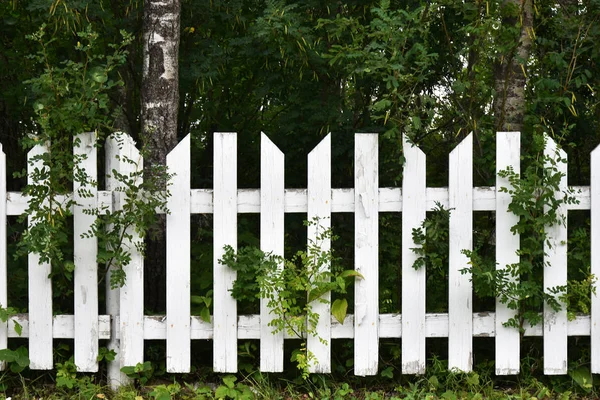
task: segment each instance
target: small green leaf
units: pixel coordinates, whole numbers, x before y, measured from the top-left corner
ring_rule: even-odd
[[[357,277],[361,279],[365,279],[364,278],[358,271],[352,270],[345,270],[339,275],[343,278],[353,277]]]
[[[11,363],[9,362],[14,362],[17,356],[15,352],[13,350],[7,349],[3,349],[1,350],[0,351],[0,360],[2,360]]]
[[[64,263],[64,267],[65,271],[69,272],[73,272],[75,269],[75,265],[74,263],[70,261],[67,261]]]
[[[472,386],[476,386],[479,385],[479,375],[476,373],[475,373],[468,376],[467,375],[466,382],[467,384]]]
[[[201,310],[200,314],[200,318],[205,322],[209,323],[211,322],[210,315],[210,310],[206,307],[205,307]]]
[[[14,321],[14,329],[16,333],[20,336],[22,335],[22,325],[16,321]]]
[[[125,366],[121,368],[121,372],[122,372],[128,376],[136,373],[135,367],[133,366]]]
[[[229,388],[234,388],[235,384],[235,381],[238,379],[233,375],[227,375],[229,376],[225,376],[223,379],[224,384]]]
[[[347,300],[345,298],[343,299],[336,299],[332,304],[331,310],[333,315],[340,324],[343,324],[346,316],[348,304]]]
[[[569,371],[569,374],[572,378],[579,386],[582,389],[588,393],[590,392],[593,386],[593,378],[590,372],[589,368],[584,367],[580,367]]]
[[[381,376],[387,378],[392,379],[394,374],[393,373],[393,369],[392,367],[388,367],[381,371]]]
[[[228,387],[225,386],[221,386],[217,388],[215,392],[215,398],[219,399],[223,399],[227,397],[228,391]]]
[[[108,78],[105,71],[100,67],[96,67],[91,70],[90,73],[91,78],[98,83],[105,83],[108,79]]]
[[[30,365],[30,361],[28,357],[28,350],[26,347],[22,346],[15,350],[16,356],[17,356],[15,361],[18,365],[22,367],[26,367]]]

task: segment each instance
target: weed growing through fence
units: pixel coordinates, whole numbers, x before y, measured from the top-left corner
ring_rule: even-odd
[[[231,292],[235,300],[255,302],[259,299],[265,299],[274,317],[270,324],[274,334],[284,331],[290,335],[300,339],[305,337],[304,333],[319,338],[320,342],[327,343],[319,335],[317,328],[320,315],[313,310],[314,302],[328,303],[322,296],[332,291],[340,296],[331,305],[332,314],[341,324],[345,320],[348,304],[347,299],[343,297],[351,280],[362,277],[356,270],[341,270],[331,250],[324,251],[321,246],[325,240],[336,240],[331,229],[322,229],[318,219],[311,221],[305,221],[305,226],[316,225],[317,229],[316,240],[309,243],[306,251],[299,251],[290,259],[270,253],[266,253],[255,247],[244,247],[237,252],[230,246],[225,246],[225,254],[219,262],[231,268],[238,273]],[[292,358],[302,372],[304,377],[308,377],[308,367],[318,361],[306,346],[306,341],[303,341],[300,349],[294,352]]]
[[[11,372],[15,373],[19,373],[29,366],[30,362],[28,355],[28,348],[24,346],[20,346],[15,349],[0,349],[0,360],[7,364]],[[7,307],[7,308],[0,306],[0,320],[4,323],[8,321],[12,316],[16,315],[16,310],[11,307]],[[22,333],[22,326],[15,320],[13,320],[14,328],[15,331],[20,337]]]
[[[505,326],[519,329],[523,334],[525,322],[535,325],[542,321],[543,316],[540,312],[544,303],[548,304],[555,312],[567,305],[571,307],[567,315],[572,319],[577,311],[588,312],[590,308],[591,294],[594,290],[595,278],[589,273],[589,263],[581,280],[569,280],[566,285],[557,286],[544,290],[543,271],[546,266],[544,244],[551,245],[546,227],[557,225],[565,226],[567,217],[559,213],[560,206],[577,202],[570,190],[561,192],[560,183],[564,175],[558,170],[558,163],[567,162],[557,157],[547,157],[543,152],[545,141],[543,136],[535,136],[535,144],[538,151],[527,157],[527,167],[521,176],[511,168],[499,172],[499,176],[509,179],[512,188],[500,188],[500,191],[508,193],[513,197],[508,209],[520,218],[510,230],[515,234],[520,234],[521,244],[518,253],[520,261],[502,268],[496,268],[495,262],[482,254],[494,254],[485,247],[490,245],[488,241],[479,243],[473,251],[462,250],[468,257],[470,266],[463,269],[462,273],[471,273],[475,293],[481,297],[498,298],[500,302],[516,312],[514,317],[504,322]],[[419,228],[413,230],[413,239],[420,247],[412,249],[419,257],[413,266],[416,268],[426,267],[434,273],[442,267],[442,262],[447,256],[448,220],[451,210],[445,210],[438,204],[435,215],[426,219]],[[579,240],[589,240],[585,232],[579,231]]]
[[[508,179],[512,188],[501,187],[499,191],[509,193],[512,199],[508,209],[520,219],[511,229],[512,234],[519,234],[521,238],[521,245],[518,251],[519,262],[498,269],[482,262],[476,251],[464,251],[470,259],[471,267],[465,269],[473,274],[474,286],[476,293],[492,294],[517,313],[514,317],[504,322],[505,326],[519,329],[523,334],[525,321],[534,326],[541,322],[543,317],[540,311],[545,302],[556,312],[569,304],[576,307],[576,311],[588,311],[591,300],[591,292],[595,290],[593,284],[595,280],[588,272],[582,281],[570,280],[564,285],[554,287],[544,290],[543,272],[547,264],[544,245],[552,246],[548,233],[548,227],[557,225],[566,226],[566,215],[559,214],[559,210],[562,206],[578,202],[570,190],[561,190],[560,183],[564,176],[558,167],[560,163],[566,163],[557,153],[553,157],[545,155],[543,151],[546,145],[545,137],[539,135],[534,137],[536,151],[526,158],[527,166],[521,177],[511,168],[499,172],[499,176]],[[573,318],[575,313],[571,312],[567,315]]]
[[[143,386],[153,377],[154,373],[154,368],[149,360],[143,363],[139,363],[134,366],[125,366],[121,368],[121,372],[125,374],[130,378],[134,380],[134,383],[138,386]]]
[[[118,182],[114,191],[122,195],[119,209],[112,210],[106,209],[85,210],[84,212],[97,216],[94,222],[86,233],[81,236],[85,238],[96,237],[98,241],[98,252],[97,259],[99,264],[104,265],[106,271],[111,270],[110,279],[111,288],[122,287],[126,279],[124,268],[131,260],[131,248],[123,245],[130,242],[136,250],[143,255],[145,249],[143,238],[148,230],[152,227],[157,220],[156,210],[160,210],[164,213],[168,213],[167,200],[170,195],[168,191],[163,190],[165,184],[172,176],[164,166],[152,165],[150,174],[146,174],[141,167],[141,159],[133,160],[125,156],[117,156],[117,160],[133,165],[133,172],[126,174],[120,173],[114,168],[110,176]],[[118,133],[113,135],[119,147],[123,146],[124,139],[123,134]],[[141,155],[146,151],[143,147]],[[134,234],[141,239],[136,240]]]
[[[412,230],[412,235],[413,241],[417,247],[410,249],[418,256],[413,265],[414,269],[426,268],[426,277],[428,284],[434,285],[436,289],[428,291],[426,299],[426,308],[436,312],[447,312],[448,278],[449,230],[449,218],[451,210],[446,209],[437,201],[432,214],[424,220],[421,226]]]

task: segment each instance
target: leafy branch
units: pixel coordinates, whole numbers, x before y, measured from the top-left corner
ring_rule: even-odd
[[[323,229],[316,220],[304,222],[306,226],[315,224],[317,228],[316,240],[309,242],[306,251],[302,250],[297,252],[289,259],[270,253],[266,253],[255,247],[244,247],[237,252],[230,246],[225,246],[225,254],[219,262],[237,271],[237,278],[231,290],[232,296],[237,300],[255,302],[259,299],[266,299],[270,312],[274,317],[269,324],[274,334],[284,331],[297,338],[302,339],[307,335],[319,338],[321,342],[326,343],[325,339],[321,338],[317,329],[320,316],[313,308],[314,302],[329,303],[322,296],[329,292],[344,295],[353,278],[363,278],[356,270],[341,270],[332,250],[323,250],[322,245],[325,240],[336,239],[330,229]],[[307,377],[309,364],[315,360],[314,356],[306,347],[304,340],[299,351],[294,354],[293,359],[303,372],[303,376]],[[345,298],[337,298],[332,305],[332,314],[340,323],[344,322],[348,303]]]

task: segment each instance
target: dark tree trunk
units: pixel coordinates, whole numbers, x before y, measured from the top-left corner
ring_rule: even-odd
[[[180,0],[146,0],[144,4],[143,31],[144,48],[141,96],[142,138],[146,143],[148,151],[145,160],[145,178],[150,179],[152,165],[166,166],[166,155],[177,145],[177,123],[179,95],[178,90],[178,52],[180,36]],[[145,305],[153,311],[161,311],[165,310],[166,254],[165,242],[166,222],[162,217],[155,228],[150,232],[146,242],[145,275]]]
[[[503,7],[513,6],[519,9],[519,16],[504,18],[502,24],[506,26],[520,26],[519,42],[509,53],[500,55],[495,67],[495,84],[496,96],[494,100],[493,110],[496,120],[496,131],[521,131],[523,127],[525,111],[525,91],[527,63],[532,47],[533,11],[532,0],[504,0]]]

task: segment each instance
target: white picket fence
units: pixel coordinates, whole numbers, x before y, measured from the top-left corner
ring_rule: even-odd
[[[126,267],[127,283],[119,290],[107,290],[107,315],[98,315],[97,240],[80,238],[95,218],[82,212],[89,207],[116,209],[121,206],[123,193],[114,190],[119,183],[111,177],[106,179],[106,191],[95,191],[91,198],[77,198],[73,211],[75,231],[75,315],[53,315],[49,265],[42,265],[35,253],[29,256],[29,314],[18,315],[0,326],[0,348],[6,348],[9,338],[17,337],[12,319],[23,326],[22,337],[28,337],[31,369],[53,369],[53,338],[74,339],[74,361],[80,371],[96,372],[99,340],[109,339],[109,345],[119,357],[109,365],[109,379],[114,387],[128,380],[119,368],[144,362],[144,340],[166,340],[167,372],[189,372],[191,363],[191,340],[212,339],[214,344],[213,367],[216,372],[237,372],[238,340],[260,339],[260,371],[282,371],[286,333],[273,334],[268,324],[272,317],[266,305],[261,303],[260,315],[239,315],[229,291],[236,277],[235,272],[218,263],[225,245],[237,246],[237,217],[239,213],[260,213],[260,245],[263,250],[282,255],[284,247],[284,213],[307,213],[309,220],[318,216],[326,226],[332,213],[355,213],[355,268],[364,278],[355,282],[355,314],[347,317],[343,325],[332,319],[329,304],[316,304],[314,309],[321,314],[317,331],[325,343],[309,336],[308,347],[318,359],[311,371],[325,373],[331,371],[331,339],[354,339],[354,373],[361,376],[378,374],[379,338],[402,339],[402,374],[423,374],[426,361],[426,338],[448,337],[449,368],[470,371],[473,366],[473,337],[496,337],[496,374],[510,375],[519,373],[519,331],[502,326],[514,313],[497,301],[495,312],[474,313],[472,307],[472,286],[469,275],[459,271],[468,265],[462,249],[472,249],[473,211],[496,211],[496,257],[498,269],[518,261],[519,236],[509,232],[518,218],[507,210],[511,197],[499,188],[510,187],[509,180],[497,177],[495,187],[473,187],[472,136],[468,137],[449,154],[449,188],[428,188],[425,183],[426,159],[424,152],[404,141],[404,176],[401,188],[378,188],[378,135],[358,133],[355,137],[355,189],[331,189],[331,140],[329,135],[308,155],[308,189],[286,189],[284,183],[284,155],[263,133],[261,147],[261,189],[237,189],[237,137],[235,133],[216,133],[214,139],[214,189],[191,189],[190,184],[190,137],[183,139],[167,158],[169,171],[173,174],[167,220],[167,316],[144,316],[143,259],[132,242],[124,244],[132,250],[132,262]],[[449,313],[428,315],[425,311],[425,270],[412,268],[417,256],[413,251],[412,229],[418,227],[437,202],[450,209],[449,278]],[[525,336],[543,336],[545,374],[567,374],[567,336],[591,336],[592,373],[600,373],[600,304],[593,294],[591,316],[580,316],[568,322],[566,311],[555,312],[545,306],[543,324],[526,328]],[[190,313],[190,214],[212,214],[214,222],[214,310],[211,324]],[[378,212],[402,212],[402,260],[402,314],[379,314],[378,283]],[[572,187],[579,202],[562,207],[560,213],[570,210],[592,210],[592,273],[600,277],[600,213],[593,210],[600,210],[600,152],[598,148],[591,154],[591,187]],[[0,199],[0,251],[0,305],[7,307],[7,276],[11,267],[6,255],[6,216],[23,214],[29,200],[18,192],[6,193],[6,157],[0,150]],[[552,246],[546,248],[548,265],[544,273],[545,287],[567,284],[566,226],[548,227]],[[120,146],[113,136],[106,142],[106,170],[129,174],[135,166],[124,159],[142,161],[132,139],[125,136]],[[520,133],[497,133],[497,172],[511,166],[519,174],[520,152]],[[94,133],[79,134],[81,145],[73,150],[88,155],[82,167],[90,177],[96,177],[96,153]],[[550,157],[567,157],[549,138],[546,152]],[[29,153],[30,158],[46,150],[41,144]],[[309,227],[308,240],[316,240],[316,229]],[[567,190],[566,175],[560,187]],[[566,174],[566,163],[557,164]]]

